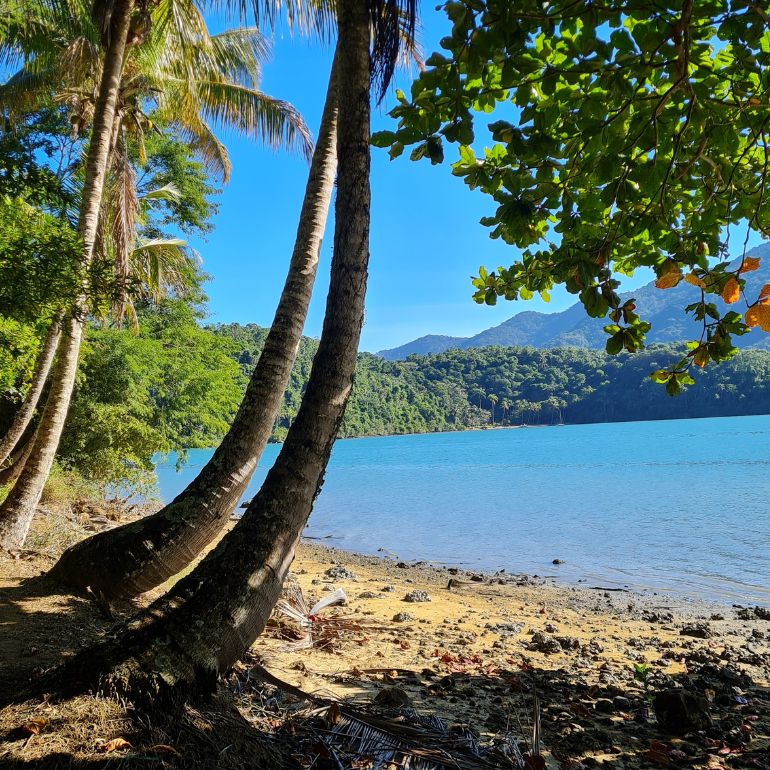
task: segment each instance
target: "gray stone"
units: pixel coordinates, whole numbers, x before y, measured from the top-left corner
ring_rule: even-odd
[[[341,564],[336,564],[326,570],[324,574],[328,577],[337,580],[356,580],[357,578],[355,574]]]

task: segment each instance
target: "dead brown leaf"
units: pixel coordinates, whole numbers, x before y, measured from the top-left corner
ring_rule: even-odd
[[[131,744],[128,741],[121,737],[117,737],[102,744],[99,748],[100,751],[104,753],[109,753],[114,751],[127,750],[133,748]]]
[[[39,735],[48,723],[48,720],[42,717],[38,717],[30,720],[23,725],[22,728],[25,732],[31,735]]]
[[[333,727],[334,725],[338,724],[341,718],[341,713],[339,705],[336,703],[332,703],[327,710],[325,715],[324,720],[329,727]]]

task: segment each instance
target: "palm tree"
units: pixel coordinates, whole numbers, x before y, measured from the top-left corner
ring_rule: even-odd
[[[514,404],[514,409],[516,413],[520,416],[521,425],[526,425],[526,416],[529,409],[531,405],[530,402],[524,399],[517,399]]]
[[[83,327],[82,312],[86,304],[83,295],[66,321],[64,335],[61,341],[52,386],[35,437],[33,448],[13,488],[0,509],[0,548],[19,548],[23,543],[52,464],[63,428],[74,385]],[[114,0],[109,18],[103,31],[108,39],[94,112],[93,125],[85,166],[85,179],[78,223],[78,232],[83,244],[83,265],[89,265],[93,255],[103,188],[106,175],[122,68],[127,45],[134,0]]]
[[[491,405],[491,420],[493,427],[495,422],[495,417],[494,413],[495,407],[498,401],[498,396],[494,394],[489,394],[488,399]]]
[[[249,483],[276,419],[297,353],[315,279],[321,243],[331,200],[337,163],[337,53],[332,70],[318,138],[312,160],[289,271],[274,319],[240,407],[230,429],[214,454],[191,484],[156,514],[98,534],[73,546],[65,552],[49,574],[56,579],[78,588],[89,586],[107,598],[135,596],[164,582],[189,563],[221,530]]]
[[[338,50],[335,55],[317,142],[312,161],[288,276],[271,328],[238,412],[227,434],[213,456],[187,488],[156,514],[98,534],[73,546],[65,552],[50,573],[54,578],[80,589],[89,586],[107,598],[136,596],[164,582],[189,564],[221,531],[246,489],[274,425],[297,352],[315,278],[321,242],[330,205],[337,162],[337,73],[340,54]],[[409,23],[401,19],[401,42],[406,55],[419,63],[420,57]]]
[[[395,2],[373,2],[371,9],[359,0],[339,0],[338,175],[332,272],[322,335],[303,400],[280,454],[263,485],[236,526],[202,562],[113,640],[79,654],[66,672],[92,681],[106,672],[113,685],[136,696],[197,693],[211,689],[219,673],[229,668],[261,633],[278,598],[296,546],[318,492],[352,386],[363,316],[369,251],[369,156],[370,72],[388,81],[392,67],[389,56],[397,50],[398,41],[387,37],[398,9]],[[369,27],[372,16],[375,26],[374,65],[370,64]]]
[[[87,209],[83,207],[77,224],[84,243],[84,264],[90,264],[99,232],[101,197],[108,166],[113,159],[121,173],[117,188],[121,193],[122,205],[118,206],[117,265],[126,265],[131,226],[132,192],[130,168],[126,161],[125,142],[119,143],[123,120],[136,127],[140,145],[143,126],[149,123],[138,95],[152,92],[158,113],[169,117],[174,103],[173,122],[190,137],[209,165],[219,169],[225,179],[229,171],[227,153],[204,118],[209,117],[214,123],[231,125],[245,134],[267,137],[272,143],[297,142],[309,149],[309,137],[302,121],[290,105],[264,96],[253,87],[259,59],[265,48],[256,30],[240,30],[209,38],[202,15],[191,5],[185,18],[192,30],[180,31],[163,17],[169,13],[167,2],[155,6],[159,19],[141,52],[124,62],[133,0],[119,0],[128,3],[125,35],[118,59],[106,57],[101,79],[110,83],[109,133],[101,124],[101,94],[93,106],[94,121],[88,159],[90,163],[97,135],[97,117],[103,130],[103,152],[98,157],[98,200]],[[87,300],[83,294],[69,318],[69,332],[61,342],[55,378],[30,455],[13,488],[0,509],[0,547],[17,548],[22,545],[52,465],[64,425],[74,383]],[[91,111],[89,89],[81,85],[66,92],[77,126]],[[40,90],[41,83],[61,75],[61,60],[47,51],[30,91]],[[83,199],[96,194],[87,165]],[[12,79],[11,96],[27,93],[15,82],[26,78]],[[111,31],[109,53],[118,33]],[[94,72],[94,62],[81,69]],[[68,56],[71,44],[63,47]],[[129,77],[122,81],[123,69]],[[166,92],[160,86],[170,83]]]
[[[507,398],[504,398],[501,402],[501,408],[503,412],[504,419],[507,419],[509,411],[512,405],[511,401]]]

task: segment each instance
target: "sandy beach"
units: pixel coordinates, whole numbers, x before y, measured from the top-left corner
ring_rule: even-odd
[[[298,586],[308,606],[331,591],[343,589],[348,601],[317,614],[338,631],[327,648],[294,649],[298,628],[284,613],[276,612],[267,631],[256,641],[242,671],[257,662],[279,680],[315,696],[368,707],[373,702],[387,709],[414,708],[418,713],[436,715],[449,724],[461,723],[486,736],[512,732],[527,740],[537,699],[540,708],[541,738],[548,768],[575,768],[607,765],[615,769],[663,765],[700,768],[767,767],[770,742],[770,613],[760,610],[622,591],[573,587],[524,575],[486,574],[353,554],[304,541],[291,570],[290,585]],[[0,562],[0,585],[3,589],[0,682],[26,668],[31,678],[110,625],[90,601],[65,596],[24,596],[20,579],[39,573],[51,560],[39,557]],[[17,742],[3,746],[6,758],[22,759],[24,750]],[[10,707],[2,716],[4,726],[22,717]],[[89,757],[89,747],[81,736],[77,756]],[[37,751],[43,750],[46,735],[40,735]]]

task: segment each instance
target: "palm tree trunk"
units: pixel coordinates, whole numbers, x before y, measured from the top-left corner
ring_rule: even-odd
[[[61,325],[62,317],[61,313],[57,313],[52,322],[36,359],[35,365],[30,386],[21,407],[15,416],[10,427],[0,442],[0,468],[7,462],[30,423],[38,404],[51,368],[61,334]]]
[[[316,275],[320,249],[333,191],[337,159],[337,60],[335,56],[319,133],[310,169],[292,257],[287,278],[271,328],[234,422],[221,444],[193,482],[169,504],[156,514],[126,525],[100,533],[71,547],[51,570],[50,576],[76,588],[97,590],[106,598],[136,596],[164,582],[185,567],[220,533],[248,485],[273,428],[297,353]]]
[[[17,443],[9,458],[8,463],[4,468],[0,469],[0,486],[11,486],[15,483],[28,459],[34,446],[36,432],[37,430],[37,423],[33,420]]]
[[[98,673],[109,671],[108,682],[135,698],[145,695],[157,704],[160,696],[169,693],[185,695],[211,689],[217,674],[232,666],[260,634],[280,594],[297,542],[319,492],[330,453],[352,386],[363,315],[367,276],[369,228],[369,17],[366,4],[358,0],[342,0],[338,3],[340,68],[338,156],[339,163],[332,270],[323,331],[302,404],[274,466],[238,524],[200,564],[137,619],[115,641],[94,647],[78,655],[64,674],[93,680]]]
[[[85,296],[80,296],[66,324],[66,330],[60,342],[58,359],[53,374],[53,382],[40,422],[32,451],[16,483],[0,509],[0,548],[13,549],[22,547],[52,466],[66,418],[74,386],[86,307]],[[98,98],[96,102],[92,132],[86,163],[86,171],[78,227],[83,244],[83,265],[88,266],[92,259],[102,195],[107,167],[123,63],[134,0],[118,0],[113,7],[111,27]]]

